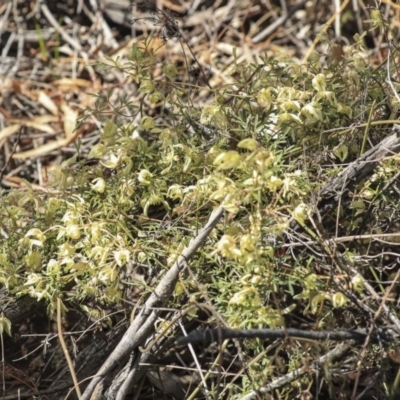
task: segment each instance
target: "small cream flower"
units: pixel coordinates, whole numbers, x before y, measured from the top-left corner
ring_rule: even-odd
[[[42,243],[46,240],[46,236],[44,235],[40,229],[34,228],[32,229],[31,229],[26,233],[25,237],[33,237],[37,239]]]
[[[150,130],[155,127],[155,122],[153,118],[148,116],[144,116],[141,120],[140,124],[143,129],[146,130]]]
[[[293,218],[298,222],[302,224],[304,224],[305,220],[308,218],[308,214],[309,208],[306,204],[302,203],[300,203],[295,209],[292,213]]]
[[[58,261],[54,259],[50,259],[48,263],[47,264],[47,273],[50,274],[55,274],[59,273],[60,269],[60,265]]]
[[[326,82],[325,75],[321,74],[317,74],[312,80],[312,85],[316,91],[324,91],[326,87]]]
[[[74,239],[76,240],[80,238],[81,234],[80,229],[78,225],[68,225],[66,228],[66,234],[69,238]]]
[[[223,235],[217,244],[217,251],[221,253],[222,256],[228,258],[235,258],[240,256],[241,254],[240,250],[236,247],[236,243],[234,238],[232,236],[228,235]]]
[[[270,180],[267,185],[268,187],[271,191],[275,191],[281,187],[284,183],[281,179],[275,176],[271,176],[270,179]]]
[[[150,185],[151,181],[151,180],[153,177],[153,176],[148,170],[144,169],[143,169],[139,172],[138,177],[138,179],[141,184],[146,185]]]
[[[100,193],[104,193],[106,186],[105,180],[102,178],[97,178],[93,180],[92,189]]]
[[[121,267],[129,262],[130,258],[130,254],[129,250],[123,249],[125,250],[114,251],[114,258],[118,265]]]
[[[91,158],[100,158],[105,154],[107,150],[106,146],[103,145],[105,144],[99,143],[92,147],[88,157]]]
[[[216,157],[213,164],[220,170],[235,168],[239,166],[241,161],[241,158],[238,152],[232,150],[232,151],[223,152]]]
[[[338,292],[333,295],[332,296],[331,300],[333,305],[335,308],[339,307],[343,307],[348,301],[347,297],[343,294],[340,292]]]
[[[80,217],[79,213],[78,213],[75,211],[67,211],[64,215],[62,219],[62,220],[66,225],[70,225],[79,223]]]
[[[58,253],[59,255],[63,257],[72,256],[75,252],[75,247],[68,242],[67,242],[57,247],[59,248]]]
[[[364,289],[364,281],[363,277],[359,274],[358,274],[354,276],[351,281],[351,285],[353,289],[354,290],[359,293],[363,291]]]
[[[107,168],[114,169],[118,166],[121,161],[121,157],[116,155],[116,154],[111,153],[108,160],[103,162],[102,160],[101,164],[103,165]]]
[[[257,101],[260,106],[268,110],[269,110],[273,103],[272,93],[276,90],[275,89],[269,88],[264,88],[260,90],[261,91],[257,94],[256,99]]]
[[[312,103],[307,104],[302,108],[301,112],[307,119],[309,123],[314,123],[318,121],[322,121],[323,119],[322,112],[319,104],[315,102],[310,102]]]
[[[163,73],[169,78],[171,78],[175,77],[178,73],[178,71],[174,63],[165,63],[162,68]]]
[[[152,93],[155,88],[154,83],[149,79],[145,80],[143,80],[140,85],[139,90],[142,93]]]
[[[253,151],[257,149],[258,145],[257,141],[252,138],[247,138],[240,141],[237,146],[239,148],[243,148],[248,150]]]

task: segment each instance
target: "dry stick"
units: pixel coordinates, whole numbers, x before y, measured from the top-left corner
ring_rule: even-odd
[[[201,381],[197,386],[187,398],[186,400],[192,400],[198,398],[198,394],[200,391],[202,386],[204,387],[206,396],[207,396],[206,399],[209,399],[210,397],[206,384],[206,382],[211,375],[214,370],[214,368],[219,366],[221,363],[223,358],[223,354],[228,344],[228,342],[227,341],[221,344],[218,354],[205,376],[201,373]],[[191,353],[194,353],[194,349],[189,344],[189,346]],[[201,369],[199,365],[198,368],[199,372],[201,372]]]
[[[71,45],[74,50],[77,51],[84,60],[88,60],[88,55],[84,51],[80,43],[73,39],[57,21],[51,13],[47,5],[42,3],[40,6],[43,13],[49,22],[69,45]],[[96,76],[93,67],[87,64],[85,68],[86,68],[90,75],[92,80],[95,81]]]
[[[60,33],[62,37],[67,43],[71,45],[73,49],[74,49],[81,54],[83,55],[86,53],[83,53],[83,49],[79,42],[75,40],[69,35],[67,33],[63,28],[57,21],[51,13],[47,6],[47,5],[42,3],[41,6],[41,10],[51,25]]]
[[[255,43],[261,42],[263,40],[271,34],[277,30],[277,28],[285,24],[285,23],[295,12],[303,7],[307,2],[307,0],[303,0],[298,4],[293,7],[287,12],[271,24],[265,29],[252,38],[252,42]]]
[[[207,400],[211,399],[210,398],[210,394],[208,390],[206,381],[212,373],[213,369],[214,368],[210,368],[205,377],[204,375],[197,356],[193,346],[189,345],[188,347],[196,366],[201,379],[201,381],[195,390],[191,393],[189,398],[186,400],[191,400],[196,397],[202,386],[204,387],[204,393]],[[222,345],[218,355],[214,363],[218,366],[224,350],[224,345]],[[182,331],[186,336],[186,331],[181,321],[179,324]]]
[[[81,392],[79,386],[79,385],[75,372],[73,364],[69,354],[67,346],[63,336],[62,324],[61,305],[61,300],[58,296],[57,301],[57,325],[59,340],[64,353],[64,355],[68,364],[71,375],[77,395],[78,399],[81,399]]]
[[[342,341],[348,340],[363,341],[368,337],[369,333],[366,329],[354,330],[330,331],[309,331],[295,328],[275,329],[236,329],[218,328],[192,332],[189,335],[180,337],[176,341],[178,345],[198,343],[208,344],[215,342],[221,342],[228,339],[250,339],[257,338],[274,340],[278,339],[293,338],[302,340],[323,341],[327,340]],[[381,331],[380,334],[387,334],[387,339],[392,339],[390,332]]]
[[[146,339],[154,330],[154,324],[158,317],[158,313],[157,308],[163,306],[170,298],[174,290],[181,271],[185,268],[187,261],[191,259],[195,253],[206,239],[217,224],[224,212],[224,208],[220,207],[211,214],[208,222],[182,253],[172,267],[168,270],[146,302],[141,312],[134,320],[123,337],[120,342],[101,367],[86,389],[80,400],[89,400],[94,389],[101,379],[129,355],[131,351],[144,343]]]
[[[327,244],[331,243],[335,244],[340,243],[350,242],[357,240],[372,239],[380,240],[393,238],[400,237],[400,233],[382,233],[380,234],[367,234],[361,235],[343,236],[325,240],[322,242]],[[316,240],[301,241],[303,242],[282,244],[280,248],[303,247],[309,245],[314,245],[322,243]],[[382,254],[395,254],[389,252],[381,253]],[[367,256],[367,258],[374,258],[374,256]],[[391,243],[390,241],[385,243]]]
[[[327,199],[335,197],[337,201],[343,193],[343,187],[346,187],[350,184],[358,183],[363,179],[368,177],[378,163],[385,159],[385,157],[390,157],[400,152],[400,125],[394,124],[392,129],[395,133],[387,137],[356,160],[343,170],[337,177],[333,179],[324,186],[319,194],[322,199]]]
[[[289,373],[282,377],[278,378],[269,384],[263,387],[258,390],[253,391],[238,400],[249,400],[256,399],[258,395],[269,393],[298,379],[305,374],[310,371],[310,366],[303,366],[294,371]],[[318,359],[317,363],[323,364],[322,363],[331,361],[332,359],[339,358],[350,348],[355,344],[352,340],[346,344],[341,344],[337,346],[326,354]]]

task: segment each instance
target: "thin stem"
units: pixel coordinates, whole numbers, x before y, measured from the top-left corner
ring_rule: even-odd
[[[79,385],[75,372],[73,364],[69,354],[63,334],[62,325],[61,320],[62,322],[61,307],[61,300],[58,296],[57,301],[57,323],[58,335],[60,342],[60,344],[63,350],[71,375],[77,395],[78,399],[81,399],[81,392],[79,386]]]

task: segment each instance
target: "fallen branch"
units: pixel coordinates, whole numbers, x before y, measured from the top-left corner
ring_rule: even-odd
[[[198,343],[203,343],[222,342],[227,339],[255,338],[276,340],[275,339],[295,338],[321,341],[328,340],[340,341],[353,340],[360,342],[364,341],[368,334],[366,330],[328,331],[309,331],[291,328],[283,329],[233,329],[222,328],[218,329],[209,329],[190,333],[189,335],[178,338],[177,343],[178,345]],[[373,338],[379,339],[391,342],[394,338],[391,330],[385,330],[381,329],[373,335]]]
[[[320,198],[324,200],[334,197],[337,202],[341,196],[349,185],[355,185],[369,176],[378,163],[382,161],[386,157],[391,156],[400,152],[400,125],[394,125],[392,129],[395,133],[389,136],[361,156],[347,167],[336,177],[329,182],[321,189]]]

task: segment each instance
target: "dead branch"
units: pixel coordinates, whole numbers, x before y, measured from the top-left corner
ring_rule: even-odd
[[[323,341],[327,340],[342,341],[349,340],[364,341],[368,334],[366,330],[326,331],[309,331],[291,328],[283,329],[233,329],[222,328],[218,329],[209,329],[190,333],[189,335],[178,338],[177,345],[200,343],[222,342],[227,339],[241,339],[245,338],[249,339],[256,338],[273,340],[278,339],[292,338]],[[375,332],[374,339],[378,338],[393,341],[392,330],[380,330]]]
[[[372,148],[347,167],[336,177],[329,182],[321,189],[320,196],[321,200],[325,200],[334,198],[337,202],[340,197],[351,184],[353,186],[369,176],[369,175],[377,165],[380,162],[386,157],[400,153],[400,125],[394,125],[392,129],[394,133]]]

